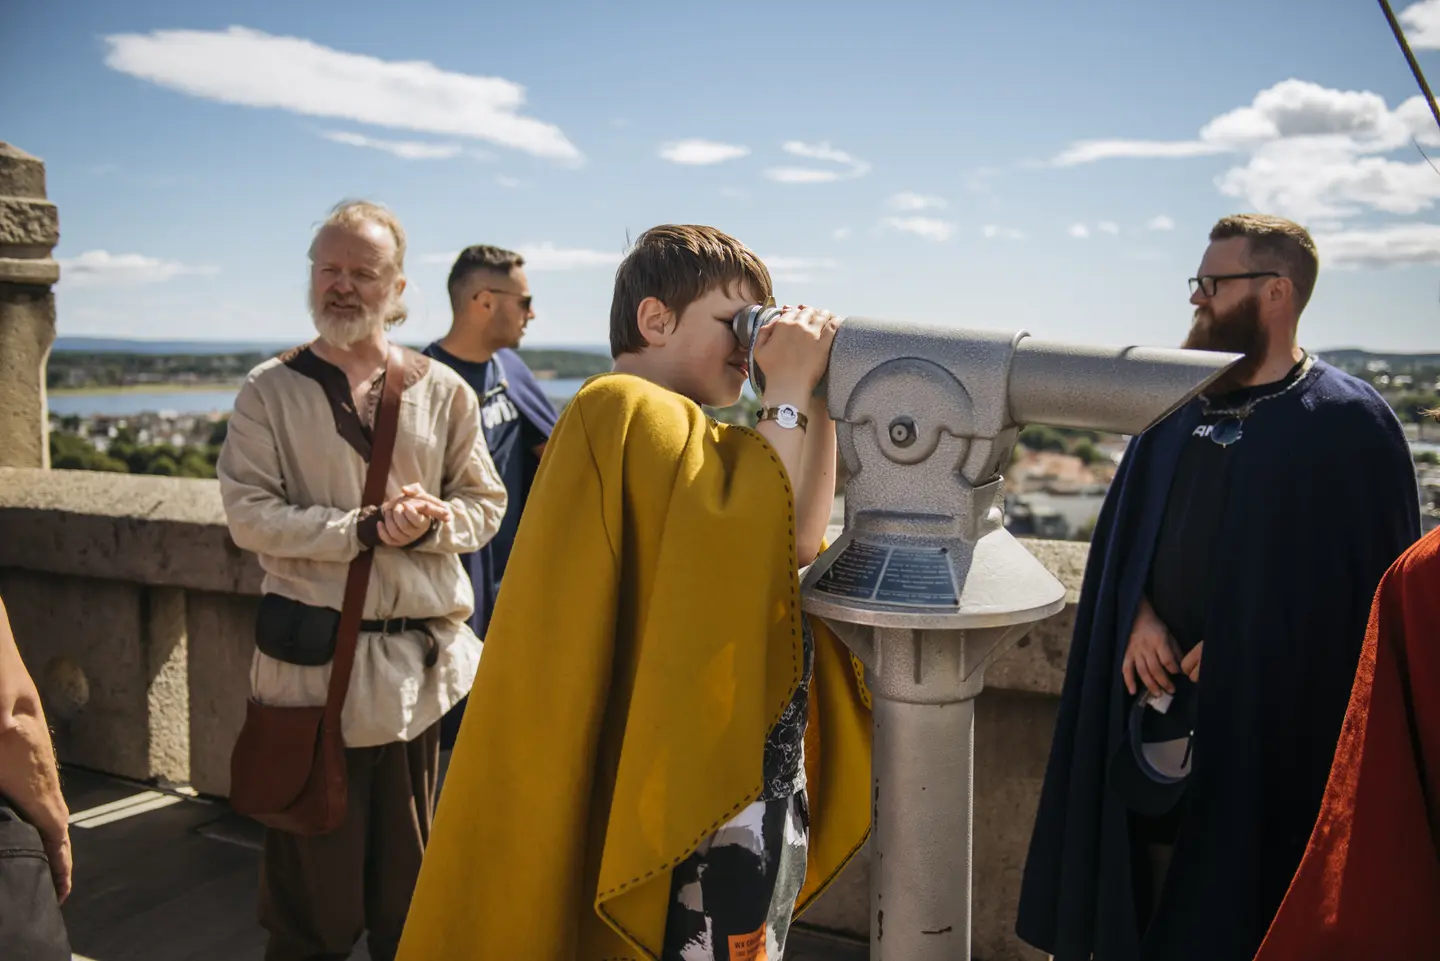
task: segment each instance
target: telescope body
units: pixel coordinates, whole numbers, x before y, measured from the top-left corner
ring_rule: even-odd
[[[1034,339],[1028,333],[934,327],[849,317],[836,333],[822,388],[847,470],[844,532],[811,566],[801,587],[804,610],[822,617],[863,662],[873,699],[874,736],[870,930],[872,961],[953,961],[970,958],[973,740],[974,699],[982,692],[985,669],[1039,621],[1063,609],[1066,589],[1003,526],[1003,475],[1022,426],[1033,423],[1136,435],[1189,401],[1239,359],[1239,355],[1178,349],[1071,345]]]

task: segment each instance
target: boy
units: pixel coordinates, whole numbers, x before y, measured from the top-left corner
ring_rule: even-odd
[[[553,434],[523,518],[461,733],[400,950],[401,961],[436,958],[740,960],[781,959],[792,915],[809,906],[869,834],[870,720],[848,653],[828,629],[800,612],[798,571],[820,552],[834,494],[835,434],[817,387],[838,321],[824,310],[789,309],[758,336],[754,355],[767,376],[761,418],[755,430],[718,424],[700,408],[736,402],[749,371],[729,321],[740,308],[771,296],[769,272],[748,248],[714,228],[666,225],[645,232],[617,271],[610,322],[614,372],[591,379],[568,405]],[[796,407],[803,417],[776,417],[780,404]]]

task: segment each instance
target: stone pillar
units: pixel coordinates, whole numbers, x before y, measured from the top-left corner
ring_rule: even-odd
[[[52,286],[58,281],[59,268],[50,255],[59,238],[57,207],[46,200],[44,162],[0,140],[0,467],[46,468],[50,467],[45,374],[49,351],[55,337],[55,308]]]
[[[177,587],[149,587],[145,589],[143,639],[146,660],[149,769],[150,774],[176,784],[190,784],[190,729],[187,610],[185,589]]]

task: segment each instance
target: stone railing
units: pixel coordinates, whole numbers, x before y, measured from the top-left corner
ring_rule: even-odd
[[[216,482],[83,471],[0,469],[0,588],[22,653],[42,692],[62,761],[131,778],[189,784],[204,794],[228,794],[228,753],[244,716],[254,614],[262,578],[257,560],[234,545],[226,528]]]
[[[0,468],[0,588],[26,662],[41,687],[63,761],[135,779],[190,785],[201,794],[224,797],[229,791],[229,750],[243,720],[261,574],[254,557],[236,547],[227,534],[217,484],[210,481],[71,471]],[[1016,940],[1013,927],[1020,877],[1050,743],[1087,544],[1031,540],[1025,545],[1069,588],[1069,603],[1062,613],[1042,623],[991,668],[976,710],[974,834],[974,950],[979,959],[1044,958]],[[809,925],[868,936],[868,863],[864,853],[803,920]]]

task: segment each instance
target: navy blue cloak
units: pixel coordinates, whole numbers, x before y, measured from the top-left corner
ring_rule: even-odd
[[[1154,919],[1145,933],[1139,930],[1133,889],[1127,806],[1106,782],[1107,761],[1122,743],[1122,714],[1129,701],[1120,669],[1180,452],[1199,421],[1199,401],[1192,401],[1131,442],[1103,506],[1092,540],[1051,750],[1022,884],[1016,931],[1023,940],[1066,961],[1248,961],[1253,958],[1300,862],[1319,809],[1350,693],[1375,589],[1388,566],[1419,537],[1419,496],[1412,456],[1397,417],[1371,386],[1318,361],[1301,386],[1256,408],[1233,457],[1227,508],[1219,523],[1214,580],[1207,618],[1189,796]]]

